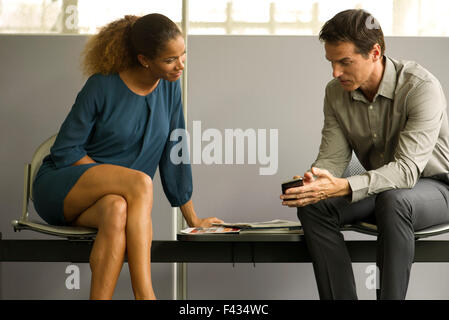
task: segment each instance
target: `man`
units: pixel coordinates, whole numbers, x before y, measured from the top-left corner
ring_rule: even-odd
[[[340,229],[342,225],[359,221],[371,221],[377,224],[378,230],[377,264],[380,271],[380,299],[405,299],[411,267],[414,257],[414,231],[435,225],[449,222],[449,131],[445,98],[439,82],[432,74],[416,63],[408,61],[397,61],[385,56],[385,45],[382,30],[370,14],[362,10],[347,10],[336,15],[323,26],[319,38],[323,41],[327,59],[331,62],[334,78],[326,87],[324,106],[324,124],[319,154],[310,171],[304,174],[304,186],[290,189],[281,197],[283,205],[298,207],[298,216],[302,223],[308,248],[311,255],[319,293],[321,299],[357,299],[355,283],[350,258]],[[351,158],[352,150],[368,172],[346,178],[340,178]]]

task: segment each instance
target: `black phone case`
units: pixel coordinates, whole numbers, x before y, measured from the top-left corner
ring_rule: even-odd
[[[282,193],[285,194],[285,191],[290,188],[296,187],[303,186],[303,179],[301,178],[298,179],[286,182],[281,185],[282,187]]]

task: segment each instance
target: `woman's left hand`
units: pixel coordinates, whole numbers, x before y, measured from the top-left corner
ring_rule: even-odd
[[[197,216],[195,211],[194,208],[192,200],[187,201],[185,204],[180,206],[181,211],[189,227],[198,227],[207,228],[212,226],[212,223],[224,223],[223,220],[219,219],[215,217],[209,217],[202,219]]]
[[[207,228],[212,226],[212,223],[224,223],[224,221],[215,217],[208,217],[203,219],[199,218],[198,219],[195,223],[193,227],[198,227]]]

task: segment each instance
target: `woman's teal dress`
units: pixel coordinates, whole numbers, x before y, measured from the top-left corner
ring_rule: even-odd
[[[183,148],[176,147],[177,159],[183,158],[181,152],[186,152],[185,139],[170,141],[172,130],[185,128],[182,106],[180,81],[172,82],[161,79],[153,92],[146,96],[137,95],[130,90],[117,74],[105,75],[96,74],[89,78],[79,93],[71,110],[61,127],[50,154],[44,160],[36,176],[33,187],[34,206],[39,215],[49,224],[58,225],[66,225],[63,213],[63,201],[70,190],[85,171],[93,166],[101,164],[113,164],[142,171],[153,178],[158,165],[164,191],[172,206],[180,206],[188,201],[192,194],[192,177],[190,163],[171,162],[170,153],[173,146],[183,142]],[[71,165],[86,155],[98,163],[75,166]]]

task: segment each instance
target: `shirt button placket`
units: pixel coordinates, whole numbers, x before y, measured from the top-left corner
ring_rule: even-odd
[[[370,127],[372,128],[372,135],[374,142],[375,145],[376,143],[377,134],[374,132],[373,131],[375,131],[375,125],[376,121],[375,120],[375,116],[372,111],[373,111],[373,105],[369,105],[368,109],[370,112],[368,114],[369,121],[370,123]]]

